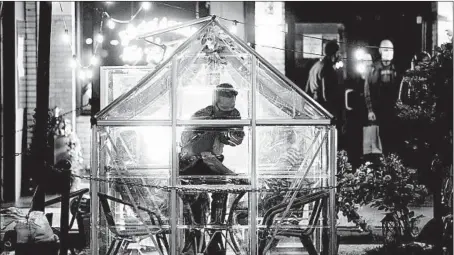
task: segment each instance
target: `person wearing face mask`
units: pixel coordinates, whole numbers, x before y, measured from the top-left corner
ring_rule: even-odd
[[[181,138],[180,169],[180,176],[197,175],[235,175],[235,173],[222,164],[224,159],[223,152],[224,145],[233,146],[237,146],[241,144],[245,135],[243,127],[213,128],[208,128],[198,127],[194,129],[183,131]],[[234,119],[241,119],[240,113],[235,107],[237,92],[231,84],[225,83],[217,85],[213,93],[213,104],[197,111],[191,118],[195,120]],[[183,197],[189,205],[192,211],[192,215],[196,224],[206,224],[205,211],[209,205],[209,198],[207,193],[202,193],[195,196],[191,194],[185,195]],[[227,194],[214,192],[211,197],[211,223],[216,224],[222,224],[226,214]],[[208,254],[225,254],[225,248],[220,233],[215,233],[207,248]],[[194,233],[198,243],[204,236],[197,229]],[[188,241],[183,249],[184,255],[190,249]],[[191,240],[190,234],[186,233],[188,238],[185,240]],[[220,180],[219,184],[224,183]]]
[[[340,60],[339,51],[339,46],[336,40],[332,40],[327,42],[324,49],[326,55],[321,60],[314,64],[309,72],[309,76],[306,85],[305,92],[319,103],[336,118],[339,118],[340,111],[339,98],[339,91],[337,74],[333,67]]]
[[[380,136],[383,146],[383,151],[389,152],[393,150],[394,146],[392,145],[393,137],[393,132],[394,106],[398,97],[399,84],[396,69],[392,61],[394,56],[394,52],[393,43],[389,40],[384,40],[380,42],[379,51],[381,58],[374,62],[366,75],[364,86],[364,96],[367,109],[367,121],[377,123],[380,128]]]

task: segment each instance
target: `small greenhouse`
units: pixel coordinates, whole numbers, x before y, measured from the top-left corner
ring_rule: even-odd
[[[91,184],[92,210],[90,251],[94,254],[286,254],[293,251],[302,254],[335,254],[336,234],[335,189],[336,159],[336,130],[332,122],[332,116],[239,38],[232,34],[212,16],[174,27],[175,30],[196,27],[196,31],[152,71],[141,68],[137,74],[143,76],[133,88],[115,98],[112,91],[121,91],[121,79],[106,81],[106,106],[97,114],[92,136],[92,176]],[[148,41],[163,30],[141,37]]]

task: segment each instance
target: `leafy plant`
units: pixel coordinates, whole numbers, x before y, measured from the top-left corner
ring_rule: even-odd
[[[381,156],[378,163],[367,162],[354,171],[348,163],[348,158],[345,152],[341,151],[338,156],[338,183],[339,187],[338,192],[338,207],[349,220],[354,222],[362,228],[366,227],[364,221],[357,213],[356,205],[369,205],[390,214],[397,220],[402,232],[400,233],[404,239],[410,239],[414,234],[415,226],[418,220],[422,216],[417,216],[408,208],[410,204],[422,204],[428,192],[424,185],[420,184],[417,177],[417,170],[404,166],[398,155]]]

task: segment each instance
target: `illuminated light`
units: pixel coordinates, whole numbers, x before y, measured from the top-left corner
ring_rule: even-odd
[[[363,60],[366,54],[364,50],[363,49],[359,49],[357,50],[356,50],[355,54],[355,58],[358,60]]]
[[[86,44],[91,45],[93,42],[92,38],[88,38],[85,40]]]
[[[77,56],[73,56],[70,62],[71,69],[72,68],[74,69],[77,68],[78,65],[76,57]]]
[[[366,71],[366,65],[363,63],[361,63],[356,66],[356,71],[362,74]]]
[[[422,17],[421,16],[417,16],[416,22],[417,24],[421,24],[422,22]]]
[[[108,28],[113,29],[114,29],[116,24],[115,23],[113,20],[109,19],[107,22],[107,24]]]
[[[80,70],[79,74],[79,78],[83,80],[87,79],[86,78],[86,74],[84,70]]]
[[[125,39],[121,41],[121,45],[126,47],[127,46],[128,46],[130,41],[128,40],[130,39]]]
[[[97,34],[96,36],[96,40],[98,43],[102,43],[104,39],[104,38],[101,34]]]
[[[70,37],[67,31],[64,31],[66,32],[62,35],[62,39],[64,43],[69,43],[70,41]]]
[[[131,24],[130,23],[127,27],[126,32],[127,37],[131,39],[136,37],[137,33],[137,29]]]
[[[118,34],[118,35],[120,38],[121,39],[125,38],[126,36],[126,31],[120,31]]]
[[[92,56],[90,60],[91,65],[98,65],[99,61],[98,57],[94,56]]]
[[[129,46],[124,48],[123,50],[122,57],[121,57],[124,62],[133,62],[140,61],[143,57],[143,49],[138,47],[134,45],[133,46]]]
[[[149,10],[151,7],[151,3],[147,2],[143,2],[142,4],[142,8],[145,10]]]
[[[167,19],[166,17],[163,17],[159,23],[159,28],[161,29],[166,28],[168,24]]]
[[[118,40],[111,40],[110,43],[111,45],[116,46],[120,43],[119,42]]]
[[[105,3],[108,5],[112,4],[114,2],[110,1],[106,1]]]
[[[237,32],[237,27],[238,26],[235,25],[231,26],[229,30],[232,34],[236,34]]]
[[[92,70],[86,70],[85,72],[85,76],[87,79],[91,79],[93,75],[93,74]]]
[[[336,69],[340,69],[340,68],[344,67],[344,65],[342,61],[340,61],[336,63],[335,66]]]

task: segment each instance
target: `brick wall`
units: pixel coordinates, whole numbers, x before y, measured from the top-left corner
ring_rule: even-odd
[[[27,115],[27,126],[33,125],[33,116],[36,105],[36,97],[37,75],[37,19],[38,21],[37,6],[38,2],[25,2],[25,48],[24,46],[25,51],[24,58],[25,62],[24,66],[25,72],[24,86],[20,87],[20,97],[21,107],[24,107]],[[30,130],[27,131],[27,145],[30,144],[32,135]]]
[[[64,112],[72,111],[73,106],[73,102],[75,99],[74,92],[72,88],[72,69],[70,65],[70,61],[72,57],[72,51],[70,45],[62,39],[65,32],[65,21],[70,35],[71,33],[71,15],[53,15],[52,22],[50,57],[50,73],[49,108],[59,107]],[[71,115],[68,115],[67,118],[71,119]]]
[[[75,130],[81,143],[82,150],[83,156],[83,165],[88,166],[89,168],[90,164],[91,142],[91,137],[90,116],[78,116],[76,119],[76,128]]]

